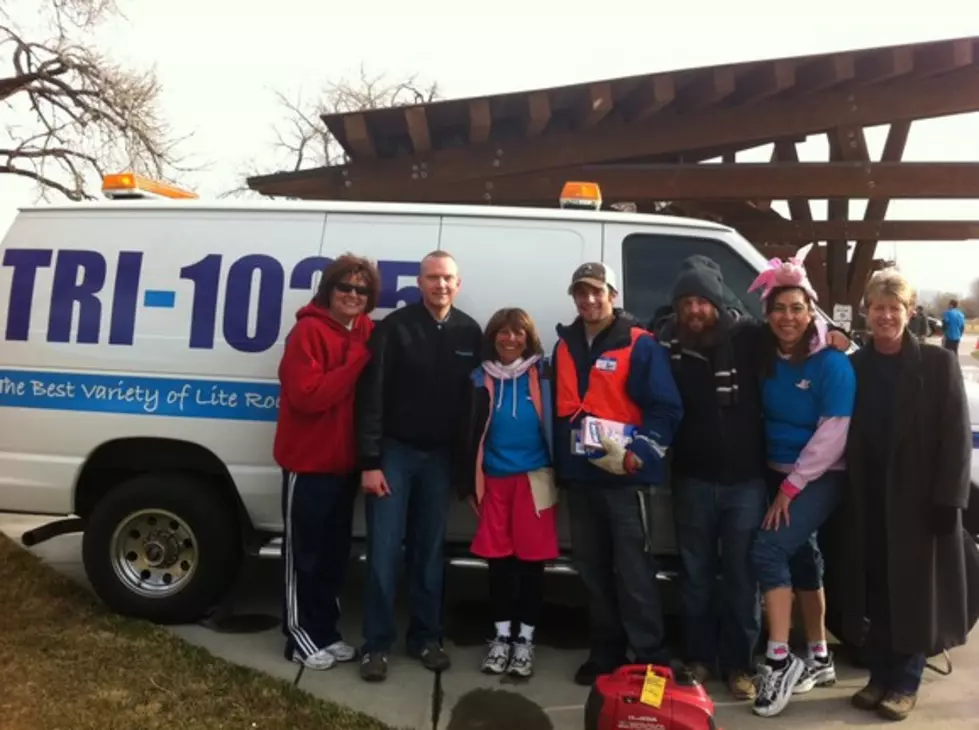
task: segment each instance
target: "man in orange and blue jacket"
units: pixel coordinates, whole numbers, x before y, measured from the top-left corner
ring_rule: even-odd
[[[597,675],[609,672],[626,662],[626,651],[631,648],[638,663],[663,663],[670,659],[664,645],[662,611],[652,547],[650,498],[653,487],[666,482],[665,455],[684,412],[670,365],[668,351],[632,317],[614,306],[619,291],[614,272],[602,263],[585,263],[574,272],[569,290],[579,314],[572,324],[557,328],[559,339],[553,354],[554,434],[554,467],[559,484],[566,487],[571,525],[572,552],[576,567],[588,592],[591,629],[589,659],[576,671],[575,682],[589,686]],[[586,415],[623,424],[633,434],[627,447],[603,438],[604,450],[585,449],[580,426]]]

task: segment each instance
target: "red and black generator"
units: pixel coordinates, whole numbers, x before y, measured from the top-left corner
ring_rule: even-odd
[[[670,667],[651,666],[655,674],[665,679],[665,687],[658,707],[640,701],[647,674],[647,665],[624,666],[611,674],[598,676],[585,705],[585,730],[718,730],[714,717],[715,709],[714,703],[702,685],[686,672],[678,676]]]

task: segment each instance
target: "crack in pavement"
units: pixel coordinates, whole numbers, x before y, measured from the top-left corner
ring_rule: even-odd
[[[438,730],[440,720],[444,701],[444,691],[442,687],[442,671],[434,671],[433,686],[431,700],[431,730]]]

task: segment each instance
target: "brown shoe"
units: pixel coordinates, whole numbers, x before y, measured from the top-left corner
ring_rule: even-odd
[[[751,676],[745,672],[732,672],[728,678],[728,688],[735,700],[741,701],[752,700],[756,698],[757,692],[756,687]]]
[[[885,719],[893,721],[901,721],[906,719],[911,713],[916,705],[917,695],[903,693],[889,692],[877,707],[878,714]]]
[[[711,673],[708,667],[703,664],[694,662],[688,665],[687,669],[698,683],[702,685],[709,681]]]
[[[859,709],[871,711],[876,709],[884,699],[887,693],[885,688],[869,682],[867,685],[851,697],[851,703]]]

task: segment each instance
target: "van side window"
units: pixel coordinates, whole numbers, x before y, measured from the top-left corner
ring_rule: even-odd
[[[644,325],[671,310],[671,290],[683,260],[692,255],[699,254],[710,258],[720,266],[723,276],[728,307],[733,307],[756,318],[762,318],[759,296],[746,293],[758,273],[734,251],[721,240],[681,235],[639,233],[628,235],[622,243],[624,308]]]

